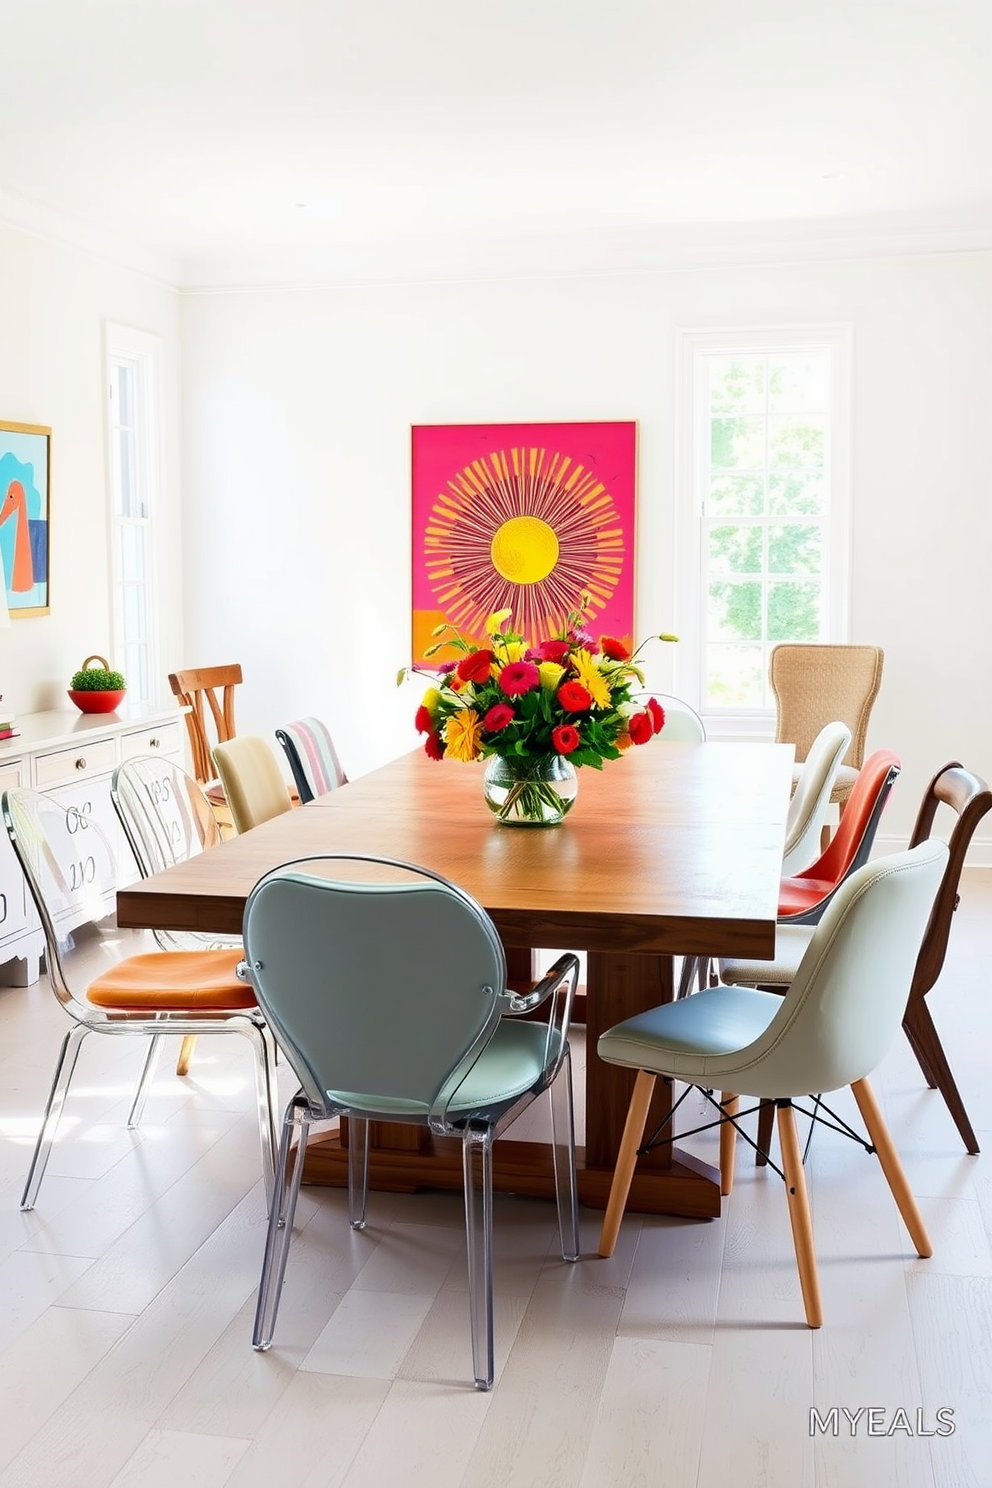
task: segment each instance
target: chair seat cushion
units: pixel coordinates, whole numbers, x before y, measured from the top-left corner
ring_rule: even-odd
[[[826,898],[837,887],[833,880],[823,880],[799,877],[781,879],[777,914],[781,916],[790,916],[809,910]]]
[[[236,978],[236,968],[243,955],[241,947],[229,950],[169,951],[141,954],[121,961],[96,978],[87,989],[87,1000],[98,1006],[115,1010],[168,1011],[238,1011],[256,1006],[251,985]]]
[[[780,996],[746,987],[718,986],[646,1011],[607,1030],[598,1041],[598,1055],[610,1063],[694,1078],[704,1074],[706,1060],[735,1053],[758,1039],[783,1006]]]
[[[726,958],[719,961],[719,975],[722,982],[732,985],[787,987],[793,981],[813,932],[813,926],[779,926],[776,933],[776,953],[773,961]]]

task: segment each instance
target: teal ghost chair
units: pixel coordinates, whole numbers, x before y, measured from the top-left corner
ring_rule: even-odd
[[[741,1095],[775,1103],[792,1231],[807,1322],[814,1329],[822,1324],[822,1308],[807,1193],[794,1116],[794,1102],[811,1093],[828,1093],[850,1084],[875,1152],[919,1255],[928,1257],[933,1250],[887,1129],[867,1080],[899,1033],[920,948],[949,854],[945,844],[928,840],[914,849],[865,864],[841,885],[815,928],[795,976],[784,997],[744,986],[718,985],[630,1018],[606,1031],[598,1041],[599,1058],[638,1071],[602,1229],[600,1255],[613,1254],[634,1169],[641,1145],[649,1102],[658,1075],[703,1091],[719,1113],[721,1192],[731,1192],[735,1137]],[[819,1094],[809,1115],[824,1120]]]
[[[549,1089],[559,1226],[563,1259],[578,1258],[577,1202],[568,1028],[578,971],[577,957],[567,953],[524,995],[507,989],[504,951],[486,911],[458,887],[428,870],[381,858],[336,854],[287,863],[261,879],[247,900],[243,925],[246,966],[260,1009],[301,1086],[286,1108],[255,1317],[253,1347],[264,1351],[272,1342],[310,1123],[348,1116],[349,1208],[353,1228],[366,1226],[370,1120],[426,1125],[436,1137],[458,1137],[462,1143],[472,1350],[476,1387],[488,1390],[494,1378],[493,1327],[492,1143],[537,1096]],[[514,1016],[544,1008],[544,1018]]]

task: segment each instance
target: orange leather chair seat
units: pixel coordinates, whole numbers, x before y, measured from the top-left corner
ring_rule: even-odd
[[[155,1011],[236,1011],[256,1007],[251,985],[236,978],[236,967],[244,956],[239,948],[214,950],[154,952],[130,957],[118,963],[96,978],[87,989],[88,1001],[107,1009]]]
[[[827,897],[836,886],[836,881],[825,879],[785,878],[781,881],[778,909],[779,917],[793,915],[810,909]]]

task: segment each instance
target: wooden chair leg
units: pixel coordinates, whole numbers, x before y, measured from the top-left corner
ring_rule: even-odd
[[[734,1174],[736,1139],[736,1129],[730,1120],[722,1122],[720,1129],[720,1156],[721,1196],[728,1196],[732,1193]],[[736,1116],[739,1106],[739,1096],[724,1093],[720,1102],[722,1110],[729,1116]]]
[[[979,1145],[929,1011],[924,1001],[920,999],[907,1006],[903,1025],[925,1077],[932,1088],[939,1089],[968,1152],[974,1156],[980,1152]]]
[[[638,1147],[641,1141],[657,1076],[644,1070],[638,1072],[628,1111],[601,1233],[599,1255],[605,1259],[613,1254],[635,1167]]]
[[[176,1076],[184,1076],[188,1074],[196,1041],[196,1035],[187,1035],[183,1038],[176,1066]]]
[[[866,1079],[854,1083],[851,1087],[873,1146],[907,1229],[919,1255],[925,1258],[931,1256],[933,1251],[923,1220],[909,1187],[908,1181],[874,1095]]]
[[[767,1163],[766,1155],[770,1150],[775,1118],[774,1102],[762,1100],[759,1107],[756,1141],[759,1150],[756,1155],[756,1165],[763,1166]]]
[[[814,1247],[808,1196],[794,1113],[791,1103],[777,1106],[778,1127],[794,1245],[807,1322],[812,1329],[822,1326],[822,1305]]]

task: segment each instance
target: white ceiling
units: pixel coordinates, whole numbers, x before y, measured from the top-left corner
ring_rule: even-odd
[[[0,0],[0,219],[114,251],[183,285],[463,272],[605,270],[745,254],[992,246],[992,0],[293,0]]]

